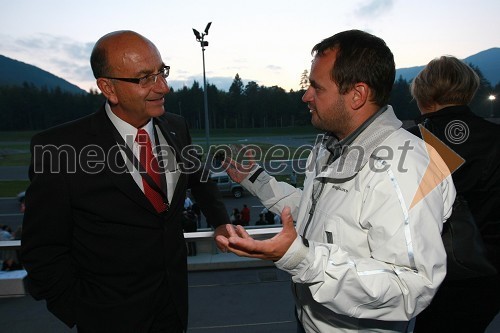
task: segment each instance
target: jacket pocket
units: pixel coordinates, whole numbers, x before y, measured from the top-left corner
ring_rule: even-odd
[[[325,230],[326,238],[327,243],[332,244],[333,244],[333,236],[331,231],[326,231]]]
[[[331,216],[324,213],[323,219],[324,217],[324,233],[323,238],[324,236],[323,242],[330,244],[336,244],[341,246],[343,242],[343,236],[342,238],[343,231],[341,227],[342,221],[340,217],[336,216]]]

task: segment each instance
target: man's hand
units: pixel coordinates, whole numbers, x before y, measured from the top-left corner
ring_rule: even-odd
[[[242,226],[225,225],[227,233],[227,236],[221,233],[216,236],[216,243],[221,245],[224,249],[219,248],[224,251],[226,249],[240,256],[276,261],[282,258],[293,242],[297,238],[297,233],[295,229],[289,207],[285,207],[281,214],[281,218],[283,226],[282,231],[273,237],[262,241],[253,239]]]
[[[232,228],[232,224],[224,224],[217,227],[214,232],[214,238],[217,246],[219,250],[223,252],[227,252],[228,241],[229,235],[228,228]]]
[[[255,166],[255,161],[249,161],[248,165],[244,165],[230,158],[228,158],[223,162],[223,166],[230,177],[234,182],[241,183],[251,172]]]

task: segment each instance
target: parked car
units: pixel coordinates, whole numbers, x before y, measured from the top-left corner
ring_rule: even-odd
[[[224,172],[220,172],[212,173],[209,177],[215,182],[216,182],[219,190],[222,195],[226,195],[230,194],[235,198],[241,198],[244,193],[244,189],[239,183],[235,182],[229,177],[227,173],[223,171]]]

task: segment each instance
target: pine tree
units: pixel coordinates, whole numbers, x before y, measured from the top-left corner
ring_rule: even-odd
[[[309,74],[307,69],[305,69],[302,74],[301,76],[300,83],[300,88],[301,90],[305,90],[308,88],[309,84]]]

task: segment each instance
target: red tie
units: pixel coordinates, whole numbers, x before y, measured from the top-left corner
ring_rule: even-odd
[[[143,129],[139,129],[136,137],[136,141],[139,145],[140,162],[150,177],[155,182],[159,189],[161,189],[160,170],[157,160],[153,153],[151,142],[148,133]],[[168,209],[168,204],[164,202],[162,195],[153,189],[143,177],[144,193],[151,203],[159,213]]]

